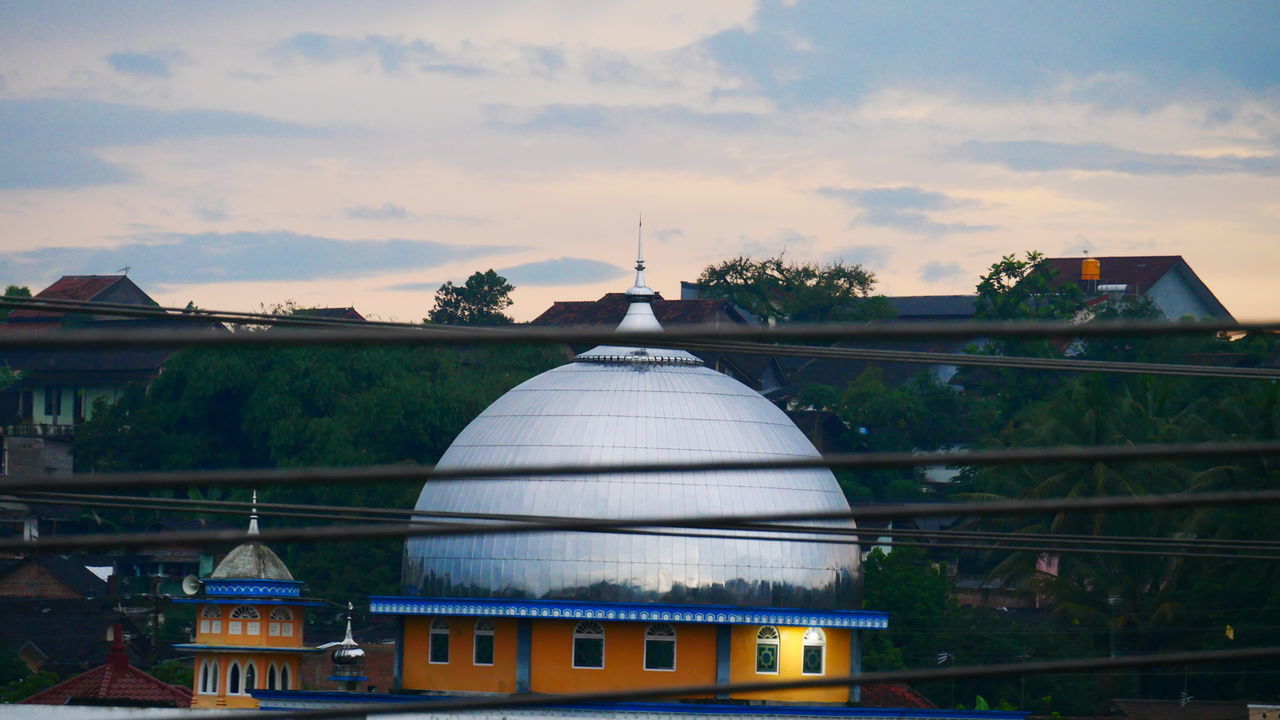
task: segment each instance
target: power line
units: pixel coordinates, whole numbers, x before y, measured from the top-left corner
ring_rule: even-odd
[[[1260,368],[1239,368],[1199,365],[1085,360],[1070,358],[1045,358],[895,350],[733,342],[701,342],[687,341],[672,345],[695,351],[919,364],[1010,368],[1078,372],[1098,372],[1203,377],[1229,379],[1280,379],[1280,369]],[[418,331],[447,331],[457,334],[465,329],[453,326],[432,326],[404,323],[290,316],[224,311],[193,311],[112,303],[41,299],[37,300],[0,301],[0,307],[11,306],[32,309],[209,322],[264,324],[291,327],[347,327],[367,331],[373,328],[394,328]],[[32,303],[44,303],[35,309]]]
[[[349,468],[344,467],[90,474],[56,477],[44,475],[17,475],[0,479],[0,493],[49,490],[131,489],[201,485],[224,486],[263,484],[294,485],[298,484],[396,482],[525,477],[534,480],[546,477],[571,475],[590,476],[636,473],[733,471],[793,469],[878,469],[933,466],[983,466],[1143,460],[1176,458],[1203,459],[1255,455],[1280,455],[1280,441],[1231,442],[1014,448],[960,452],[895,452],[830,454],[821,456],[663,463],[556,464],[497,467],[444,468],[422,465],[390,465]]]
[[[1085,512],[1162,509],[1240,504],[1262,505],[1280,502],[1280,490],[1256,491],[979,502],[939,504],[909,504],[859,508],[846,511],[783,513],[736,516],[658,517],[626,519],[576,518],[556,521],[505,523],[500,522],[458,523],[448,526],[368,525],[270,529],[250,537],[238,530],[225,530],[61,536],[42,539],[34,543],[17,540],[0,540],[0,550],[57,551],[112,547],[135,547],[242,542],[251,537],[261,542],[340,541],[418,537],[532,533],[562,531],[585,532],[606,532],[625,529],[678,528],[714,529],[740,523],[780,522],[803,520],[829,521],[950,515],[997,515],[1048,512]]]
[[[1280,559],[1280,555],[1209,554],[1205,550],[1280,551],[1280,542],[1187,539],[1155,537],[1095,536],[941,530],[921,530],[878,528],[837,528],[828,526],[737,523],[707,529],[740,531],[730,535],[630,530],[614,531],[629,534],[799,542],[823,542],[846,545],[902,545],[941,549],[1024,550],[1043,552],[1069,552],[1176,557],[1267,560]],[[449,523],[422,519],[437,516],[457,518],[529,522],[564,521],[571,517],[469,513],[437,513],[427,510],[386,510],[361,506],[291,505],[308,511],[271,509],[281,504],[176,499],[102,495],[82,497],[72,493],[25,493],[16,497],[20,501],[35,504],[54,504],[176,512],[244,515],[251,508],[266,516],[347,521],[397,522],[410,515],[411,522],[444,525]],[[800,535],[831,535],[854,536],[859,540],[821,540]],[[1121,548],[1127,545],[1170,548],[1163,551],[1138,551]],[[898,540],[892,536],[911,538],[934,538],[937,542],[913,542]],[[1000,544],[1019,540],[1028,540],[1038,544],[1028,546]],[[986,540],[984,544],[955,544],[954,540]],[[772,533],[764,535],[746,535],[745,530]],[[1178,548],[1205,548],[1183,552]],[[390,511],[401,517],[385,516]],[[219,506],[206,506],[211,502],[218,502]],[[1078,543],[1090,547],[1074,547]]]
[[[1157,336],[1212,333],[1280,332],[1280,322],[1164,321],[1114,321],[1079,324],[1016,321],[1002,322],[979,321],[963,323],[844,323],[749,326],[681,325],[655,332],[619,331],[611,327],[584,327],[524,326],[504,328],[461,328],[447,332],[426,332],[421,328],[351,328],[344,331],[302,328],[290,333],[213,333],[202,330],[81,330],[58,333],[17,330],[0,335],[0,349],[47,348],[190,346],[335,345],[370,343],[386,345],[428,345],[450,343],[483,345],[537,343],[635,345],[654,347],[678,347],[687,342],[704,343],[709,339],[773,342],[784,340],[847,340],[937,338],[1032,338],[1045,339],[1078,337]]]
[[[267,711],[242,711],[237,714],[238,720],[324,720],[360,714],[365,715],[399,714],[429,711],[442,712],[470,710],[492,710],[556,706],[568,704],[611,703],[691,696],[890,683],[930,682],[991,677],[1043,674],[1060,674],[1084,671],[1100,673],[1122,669],[1158,665],[1186,665],[1271,658],[1280,656],[1280,645],[1242,649],[1162,653],[1109,658],[1092,658],[906,670],[842,675],[822,678],[695,685],[650,689],[593,692],[568,695],[523,695],[509,697],[414,701],[399,703],[370,703],[364,705],[304,710]],[[190,720],[180,715],[159,717],[153,720]]]

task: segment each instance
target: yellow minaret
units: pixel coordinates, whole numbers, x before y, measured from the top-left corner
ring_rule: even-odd
[[[208,577],[185,586],[193,596],[174,600],[197,605],[195,642],[175,645],[175,649],[195,654],[192,708],[258,708],[258,701],[251,695],[255,689],[286,690],[299,688],[301,655],[321,650],[303,646],[304,608],[322,604],[301,598],[301,586],[277,555],[257,539],[256,491],[246,541],[228,553]]]

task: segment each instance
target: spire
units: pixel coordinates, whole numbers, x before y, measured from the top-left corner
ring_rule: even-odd
[[[637,255],[635,268],[636,272],[635,284],[625,292],[631,298],[633,302],[638,298],[650,298],[655,294],[653,290],[648,287],[645,282],[644,273],[645,265],[643,257],[643,237],[642,233],[643,227],[641,215],[638,223],[637,246]]]
[[[645,267],[643,255],[642,215],[638,225],[636,271],[635,284],[625,292],[629,302],[627,312],[617,330],[628,332],[661,332],[662,328],[654,315],[651,303],[656,293],[645,284],[644,271]]]
[[[258,516],[256,507],[257,501],[257,494],[255,489],[252,494],[252,506],[247,535],[259,535],[258,520]]]
[[[347,606],[346,625],[346,631],[344,640],[342,642],[343,645],[348,645],[353,646],[356,644],[353,638],[352,627],[353,604],[349,601]]]

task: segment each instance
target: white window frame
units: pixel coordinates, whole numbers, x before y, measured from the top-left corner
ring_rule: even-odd
[[[571,652],[571,666],[575,669],[602,670],[606,663],[605,631],[601,624],[592,620],[585,620],[576,624],[573,630]],[[600,643],[600,666],[583,666],[577,664],[577,644],[578,639],[598,639]]]
[[[238,660],[234,660],[228,665],[227,686],[227,695],[233,695],[237,696],[244,695],[244,678],[242,669]],[[233,689],[232,684],[233,677],[235,678],[237,687]]]
[[[281,663],[279,677],[279,689],[284,690],[291,690],[291,673],[288,663]]]
[[[429,628],[427,654],[428,664],[448,665],[451,657],[450,636],[450,626],[448,621],[442,618],[437,617],[432,619]],[[436,661],[433,657],[433,650],[435,643],[435,637],[438,635],[443,635],[445,639],[445,661]]]
[[[268,635],[272,637],[280,636],[281,632],[281,622],[271,621],[268,624]]]
[[[781,662],[780,651],[780,634],[775,626],[766,625],[760,627],[756,635],[755,650],[753,661],[755,668],[755,673],[761,675],[775,675],[779,674]],[[760,645],[770,645],[774,646],[775,662],[775,669],[771,671],[761,671],[759,664],[759,649]]]
[[[242,694],[249,695],[251,690],[256,689],[259,678],[256,662],[249,660],[244,663],[242,670],[243,674],[241,682]],[[253,682],[254,687],[251,687],[249,682],[250,672],[252,672]]]
[[[218,695],[218,673],[219,667],[216,660],[204,660],[201,664],[201,669],[199,679],[198,694],[205,695]]]
[[[819,627],[811,627],[806,630],[803,639],[801,661],[801,674],[808,676],[820,676],[825,675],[827,654],[826,649],[827,644],[825,631]],[[821,667],[818,673],[806,672],[804,666],[804,655],[807,649],[813,647],[819,648],[821,655]]]
[[[269,618],[270,620],[291,621],[294,619],[291,610],[286,607],[277,607],[272,609]]]
[[[210,620],[211,629],[211,633],[216,634],[222,634],[222,620]]]
[[[267,690],[274,690],[278,689],[278,679],[279,675],[277,665],[274,661],[268,664],[267,677]]]
[[[228,634],[235,635],[241,635],[243,630],[242,621],[236,620],[228,620]]]
[[[472,655],[473,665],[484,667],[489,667],[493,666],[496,659],[496,627],[493,621],[487,618],[483,618],[476,621],[473,632],[473,651]],[[491,655],[490,662],[486,663],[482,663],[477,660],[479,641],[479,637],[486,637],[490,638],[490,649]]]
[[[294,637],[294,625],[291,621],[287,623],[281,623],[281,633],[283,637]]]
[[[654,623],[647,627],[643,638],[644,646],[642,669],[646,671],[667,672],[672,672],[676,671],[677,653],[677,632],[674,626],[668,623]],[[649,646],[650,642],[659,642],[670,643],[672,656],[672,666],[668,668],[652,668],[648,667]],[[667,629],[671,634],[666,634]]]

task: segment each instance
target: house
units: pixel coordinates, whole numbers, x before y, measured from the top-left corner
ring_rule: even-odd
[[[1057,273],[1050,284],[1055,287],[1071,284],[1079,285],[1089,302],[1108,298],[1145,297],[1168,319],[1178,319],[1186,317],[1231,320],[1232,316],[1180,254],[1164,256],[1088,256],[1061,258],[1046,258],[1045,263]]]
[[[166,707],[185,708],[191,705],[192,692],[186,688],[166,683],[132,666],[127,655],[124,629],[121,624],[115,624],[107,637],[111,645],[103,664],[42,691],[21,701],[20,704],[109,706],[120,707]]]
[[[0,559],[0,598],[36,598],[81,600],[105,597],[108,593],[108,583],[81,563],[50,554],[38,554],[26,558]]]
[[[20,374],[17,383],[0,390],[0,431],[3,435],[3,462],[0,467],[4,474],[69,474],[72,470],[71,442],[76,427],[92,417],[96,403],[114,401],[129,383],[148,383],[176,348],[89,348],[74,350],[19,349],[3,352],[0,362]],[[89,330],[133,331],[172,328],[221,328],[212,322],[178,314],[164,314],[158,317],[129,317],[67,312],[49,309],[21,309],[12,311],[0,326],[0,332],[32,333]],[[35,295],[35,299],[47,299],[157,307],[155,301],[125,275],[92,275],[88,276],[65,276]]]

